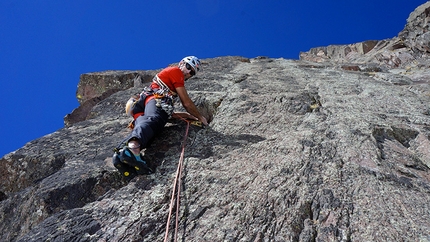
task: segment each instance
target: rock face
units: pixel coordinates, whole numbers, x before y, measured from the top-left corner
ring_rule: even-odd
[[[178,233],[182,241],[430,241],[430,77],[426,34],[430,30],[427,21],[430,7],[427,2],[412,13],[404,30],[393,40],[371,41],[354,45],[318,48],[301,54],[301,60],[259,58],[225,57],[203,60],[204,71],[186,84],[191,96],[212,123],[205,129],[191,126],[186,141]],[[173,120],[145,151],[145,156],[155,170],[155,174],[137,177],[128,182],[123,179],[111,164],[112,149],[130,132],[126,127],[130,120],[124,112],[124,105],[130,95],[138,93],[150,78],[152,72],[112,72],[88,74],[82,86],[100,83],[96,76],[104,76],[105,80],[125,80],[120,84],[107,82],[99,93],[82,91],[81,110],[76,110],[65,119],[66,127],[27,144],[20,149],[0,159],[0,241],[163,241],[173,182],[186,128],[185,122]]]

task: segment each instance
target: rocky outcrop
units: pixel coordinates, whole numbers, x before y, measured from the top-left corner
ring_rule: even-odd
[[[418,7],[415,11],[411,13],[407,21],[407,24],[403,30],[399,34],[399,38],[403,41],[406,46],[419,55],[423,53],[426,54],[430,54],[430,34],[429,30],[430,26],[430,3],[428,2]]]
[[[300,52],[300,59],[309,61],[322,63],[325,62],[336,63],[349,69],[353,66],[357,70],[373,68],[375,70],[382,70],[386,71],[393,68],[407,68],[427,66],[430,53],[430,1],[418,7],[409,17],[405,28],[399,33],[398,37],[379,41],[373,40],[347,45],[333,45],[325,47],[321,47],[313,48],[307,52]]]
[[[114,93],[133,87],[139,87],[140,84],[150,82],[155,74],[158,73],[155,71],[107,71],[103,72],[97,72],[80,75],[80,81],[78,85],[76,96],[80,104],[80,106],[64,117],[64,124],[68,127],[78,122],[86,120],[92,108],[98,103]]]
[[[427,52],[418,48],[401,47],[396,50],[408,51],[414,60],[394,66],[370,53],[398,53],[388,44],[382,47],[380,42],[369,42],[365,45],[358,43],[356,58],[328,58],[326,52],[320,62],[310,51],[306,55],[311,59],[291,60],[263,58],[223,57],[203,60],[203,72],[186,83],[189,94],[211,121],[210,126],[204,129],[191,126],[186,141],[181,203],[179,214],[179,238],[185,241],[430,241],[430,94]],[[20,149],[1,158],[0,167],[0,241],[163,241],[173,182],[186,128],[183,121],[172,121],[145,151],[145,158],[155,170],[155,174],[137,177],[129,181],[124,180],[111,164],[112,149],[130,132],[126,127],[130,120],[124,112],[124,105],[129,96],[140,91],[145,82],[121,72],[107,72],[105,77],[133,80],[133,87],[116,85],[86,99],[93,100],[79,118],[62,129],[27,144]],[[407,26],[411,26],[428,8],[426,3],[410,16]]]

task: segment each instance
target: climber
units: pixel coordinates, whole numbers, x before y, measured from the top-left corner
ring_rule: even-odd
[[[134,118],[131,134],[126,139],[125,147],[117,148],[113,156],[113,164],[124,176],[130,179],[136,175],[141,174],[148,174],[153,172],[147,165],[140,151],[148,145],[148,141],[163,129],[169,118],[178,118],[196,120],[200,121],[204,125],[208,125],[206,118],[200,113],[195,105],[190,98],[184,86],[186,80],[197,74],[200,69],[201,64],[199,59],[194,56],[189,56],[182,59],[177,66],[165,68],[155,76],[150,86],[145,88],[143,92],[137,97],[131,98],[127,103],[126,108],[126,112]],[[173,112],[173,105],[178,96],[183,106],[187,112]]]

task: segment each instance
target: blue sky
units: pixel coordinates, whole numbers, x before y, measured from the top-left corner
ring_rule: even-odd
[[[103,1],[79,0],[0,0],[0,76],[1,80],[0,107],[0,157],[21,147],[28,142],[64,127],[63,117],[79,106],[75,96],[80,74],[108,70],[150,70],[162,68],[188,55],[195,55],[201,58],[212,58],[222,56],[242,56],[251,58],[261,56],[275,58],[298,59],[299,51],[306,51],[313,47],[335,44],[349,44],[367,40],[380,40],[395,37],[404,27],[409,14],[426,0],[389,0],[335,1],[307,0],[297,1],[275,0],[256,1],[250,0],[185,0],[181,1],[167,0],[152,1],[134,0]]]

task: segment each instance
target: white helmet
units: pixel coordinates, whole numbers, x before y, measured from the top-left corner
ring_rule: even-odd
[[[196,75],[199,70],[200,72],[200,67],[201,63],[199,59],[197,57],[193,56],[187,56],[181,60],[180,64],[183,63],[189,64],[194,70],[195,72]]]

